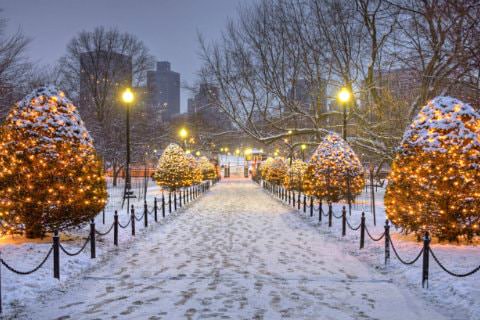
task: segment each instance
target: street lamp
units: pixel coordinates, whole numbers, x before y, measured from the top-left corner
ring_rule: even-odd
[[[197,156],[197,157],[201,155],[200,151],[196,151],[195,155]]]
[[[178,133],[180,137],[183,140],[184,146],[185,151],[187,148],[187,140],[186,140],[188,136],[188,132],[185,128],[181,128]]]
[[[305,161],[305,151],[307,147],[306,144],[302,144],[301,146],[302,156],[302,161]]]
[[[339,91],[338,95],[338,99],[343,106],[343,138],[348,144],[347,139],[347,104],[351,101],[352,97],[352,93],[345,87],[344,87]],[[347,172],[347,198],[349,210],[349,215],[351,215],[351,200],[350,181],[349,172]]]
[[[122,94],[122,100],[126,107],[126,156],[125,177],[124,200],[125,198],[129,199],[131,195],[130,188],[131,190],[131,183],[129,165],[130,167],[130,109],[132,104],[134,100],[134,94],[130,88],[126,88]],[[127,212],[129,203],[128,201],[127,208]],[[122,205],[123,207],[123,202]]]
[[[340,101],[343,106],[343,139],[347,141],[347,104],[351,101],[352,95],[352,93],[345,87],[343,87],[339,92],[337,96],[339,101]]]

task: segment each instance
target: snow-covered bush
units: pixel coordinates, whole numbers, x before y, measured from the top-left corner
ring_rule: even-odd
[[[14,106],[8,115],[0,134],[0,215],[3,225],[8,227],[11,232],[25,229],[27,237],[38,237],[49,231],[60,230],[78,225],[90,220],[104,207],[107,198],[106,185],[102,165],[96,154],[92,140],[76,108],[63,92],[53,87],[42,87],[35,90]]]
[[[282,158],[277,157],[272,160],[269,164],[267,171],[266,169],[265,180],[266,180],[272,183],[280,185],[283,184],[288,168],[285,162],[284,162]]]
[[[154,175],[154,178],[157,184],[172,191],[182,187],[192,185],[194,181],[194,176],[192,173],[192,166],[191,161],[187,156],[181,147],[176,144],[172,143],[165,149],[160,158]]]
[[[405,233],[414,232],[419,234],[427,230],[441,239],[455,240],[459,236],[471,237],[480,234],[479,225],[480,221],[480,116],[471,106],[451,97],[437,97],[424,106],[404,134],[390,173],[385,198],[385,204],[388,217],[396,226],[403,228]]]
[[[202,173],[202,179],[205,180],[212,180],[217,178],[217,174],[215,166],[209,161],[207,157],[203,156],[198,159],[198,165]]]
[[[198,163],[197,159],[191,154],[186,154],[187,159],[189,164],[189,172],[190,178],[189,178],[187,183],[182,186],[187,187],[193,185],[200,184],[203,180],[202,171]]]
[[[364,186],[364,170],[358,157],[348,144],[340,137],[335,133],[330,133],[321,142],[312,156],[305,173],[305,182],[304,186],[307,193],[330,202],[337,202],[342,199],[347,199],[360,193]]]
[[[303,191],[303,187],[304,175],[307,168],[307,163],[301,160],[294,160],[291,165],[288,169],[286,176],[285,174],[284,184],[286,189],[289,190]]]
[[[268,157],[265,161],[261,163],[258,169],[260,177],[265,180],[268,174],[269,167],[270,167],[274,159],[270,157]]]

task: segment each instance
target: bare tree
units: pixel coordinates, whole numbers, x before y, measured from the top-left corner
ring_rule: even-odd
[[[102,154],[107,165],[112,167],[115,178],[122,167],[124,162],[125,112],[119,97],[119,91],[128,86],[138,86],[144,82],[147,70],[153,66],[153,59],[143,42],[133,35],[126,33],[122,33],[115,29],[106,29],[102,27],[98,27],[92,31],[82,31],[68,43],[66,55],[60,59],[61,80],[63,85],[77,101],[81,114],[94,137],[97,149]],[[135,147],[140,144],[131,144]]]
[[[4,18],[0,18],[0,118],[4,118],[6,114],[11,107],[13,103],[19,99],[23,93],[22,85],[27,79],[26,74],[31,68],[31,66],[24,55],[29,41],[20,30],[11,35],[6,35],[5,31],[7,20]]]

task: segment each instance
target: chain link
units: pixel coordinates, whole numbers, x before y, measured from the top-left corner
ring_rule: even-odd
[[[463,274],[456,273],[449,270],[440,262],[430,247],[430,252],[433,258],[437,263],[440,267],[440,268],[449,274],[456,277],[466,277],[471,275],[479,271],[480,269],[480,265],[471,271]]]
[[[20,271],[15,269],[9,265],[2,259],[0,259],[2,265],[12,272],[21,275],[28,275],[33,273],[40,269],[45,263],[47,261],[53,250],[53,245],[49,250],[47,254],[40,264],[38,266],[33,269],[29,271]]]
[[[115,223],[113,223],[110,228],[106,232],[102,233],[96,230],[95,231],[96,234],[100,236],[104,236],[111,232],[112,228],[113,230],[114,224]]]
[[[90,235],[86,240],[82,247],[77,251],[73,253],[70,252],[66,250],[66,249],[60,242],[60,248],[63,252],[69,256],[75,256],[80,254],[85,248],[90,241],[91,240]]]
[[[129,218],[128,221],[128,223],[124,225],[122,225],[119,221],[118,224],[120,227],[120,228],[124,229],[128,227],[129,226],[131,222],[131,218]]]
[[[385,235],[385,232],[383,232],[379,238],[374,238],[370,233],[366,225],[365,227],[365,231],[366,229],[367,234],[371,240],[375,242],[379,241],[383,239]]]
[[[423,247],[421,250],[418,254],[412,261],[408,262],[402,259],[397,252],[392,240],[391,239],[389,235],[388,237],[389,243],[390,243],[395,255],[399,261],[403,264],[408,265],[413,265],[420,257],[423,253],[424,251]]]

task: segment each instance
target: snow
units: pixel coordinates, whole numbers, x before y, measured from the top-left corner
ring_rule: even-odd
[[[84,124],[76,108],[70,100],[66,97],[64,93],[53,86],[39,87],[33,91],[18,102],[7,117],[7,125],[32,131],[31,136],[41,138],[44,144],[54,144],[59,141],[69,140],[73,139],[85,145],[92,146],[93,141]],[[37,130],[41,130],[42,134],[39,137]],[[48,113],[48,117],[44,116]]]
[[[409,153],[412,147],[419,147],[428,152],[437,152],[446,153],[448,150],[448,146],[458,146],[458,152],[466,153],[473,148],[480,148],[480,139],[479,130],[480,116],[470,105],[451,97],[440,96],[433,99],[426,104],[420,111],[404,134],[399,151]],[[480,157],[477,152],[475,156]]]
[[[209,192],[163,223],[155,224],[151,216],[149,231],[139,231],[133,241],[129,229],[120,231],[119,249],[113,248],[113,234],[107,235],[97,246],[97,259],[89,259],[89,250],[77,257],[71,258],[61,254],[61,281],[52,278],[51,258],[42,269],[30,276],[17,276],[2,268],[3,300],[6,314],[20,318],[47,319],[68,316],[73,319],[118,317],[143,319],[214,318],[229,317],[239,319],[266,318],[316,319],[321,315],[322,319],[357,319],[361,317],[371,319],[477,319],[480,308],[478,281],[480,273],[461,279],[450,277],[431,261],[429,289],[421,289],[421,261],[412,266],[402,266],[392,254],[390,266],[384,268],[383,241],[373,242],[367,238],[365,250],[358,250],[358,233],[348,230],[346,238],[341,238],[341,222],[335,219],[332,229],[324,222],[319,225],[317,213],[313,217],[293,209],[273,198],[249,180],[231,180],[219,183]],[[432,247],[439,258],[450,268],[460,272],[469,270],[479,264],[480,248],[473,246],[457,246],[433,243]],[[18,268],[27,269],[42,258],[49,247],[48,243],[2,244],[2,257]],[[400,256],[409,259],[418,253],[422,245],[399,234],[392,227],[392,237]],[[101,215],[95,220],[101,232],[111,225],[113,209],[118,209],[122,188],[109,186],[110,195],[105,226],[101,224]],[[366,213],[368,228],[374,236],[382,233],[385,216],[382,202],[384,190],[380,189],[376,196],[378,227],[372,227],[370,213]],[[358,199],[350,219],[353,226],[359,223],[360,211],[368,209],[367,193],[363,193]],[[148,188],[147,202],[151,205],[153,197],[161,194],[161,190],[155,186]],[[69,248],[79,248],[82,239],[63,243]],[[133,199],[134,206],[142,213],[143,199]],[[121,223],[127,223],[125,208],[120,214]],[[70,234],[86,236],[88,228]],[[142,183],[134,180],[134,189],[139,191]],[[334,209],[338,215],[342,204],[335,204]],[[143,230],[143,222],[138,222],[136,227]]]

